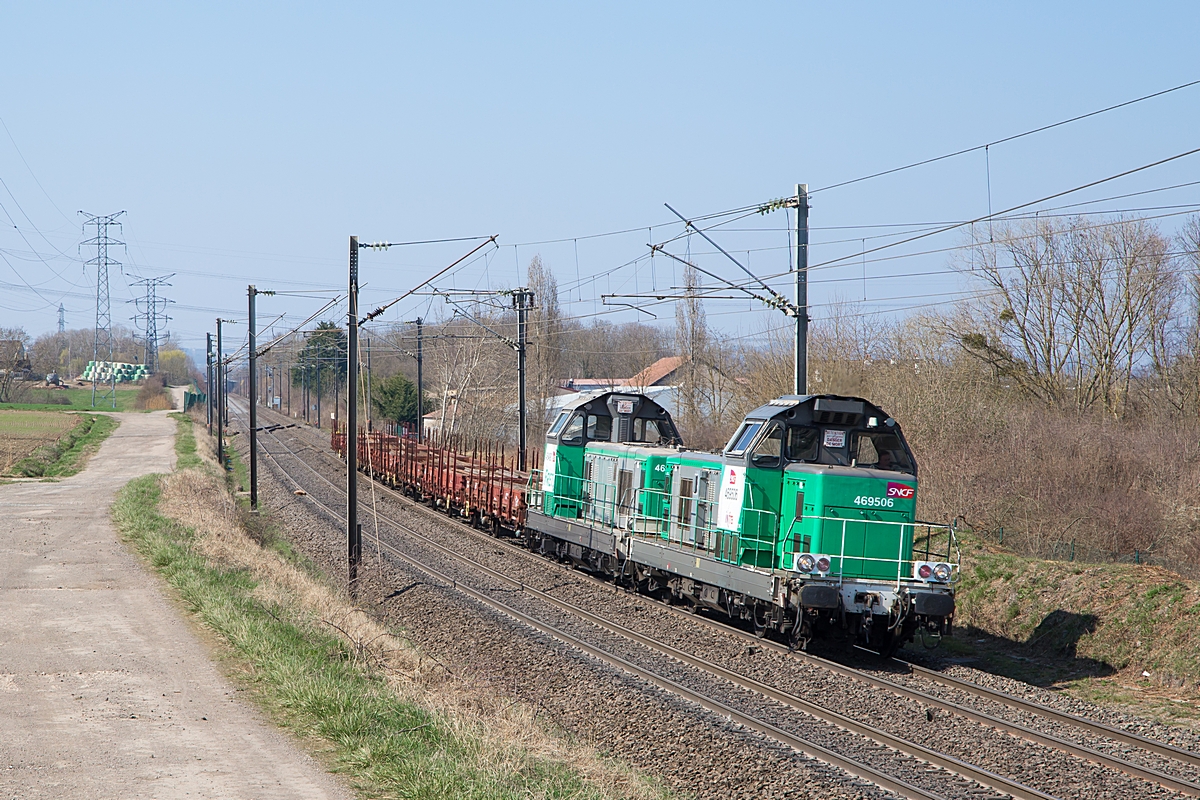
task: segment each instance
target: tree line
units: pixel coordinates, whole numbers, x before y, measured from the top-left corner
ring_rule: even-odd
[[[809,327],[809,392],[869,397],[901,421],[921,465],[920,514],[931,519],[961,518],[1032,554],[1045,554],[1065,540],[1115,554],[1141,552],[1200,565],[1200,218],[1193,218],[1172,235],[1149,219],[1041,217],[996,225],[986,239],[966,238],[949,265],[970,290],[960,302],[893,320],[851,304],[835,305]],[[674,377],[674,416],[689,447],[719,448],[747,411],[792,389],[793,330],[784,324],[765,327],[756,337],[734,338],[709,324],[694,271],[684,270],[685,292],[672,327],[571,318],[563,312],[553,271],[537,256],[529,263],[526,284],[535,294],[528,330],[529,439],[537,450],[553,398],[570,378],[623,380],[668,354],[685,357]],[[464,436],[516,440],[516,357],[509,343],[518,336],[511,295],[499,294],[447,309],[424,325],[425,407],[438,426]],[[415,340],[413,326],[396,325],[363,332],[371,342],[375,409],[380,418],[415,422]],[[337,332],[311,350],[335,357]]]

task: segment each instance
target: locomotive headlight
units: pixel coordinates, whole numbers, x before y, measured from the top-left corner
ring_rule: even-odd
[[[933,568],[927,563],[921,563],[918,568],[917,571],[918,576],[923,580],[927,580],[933,575]]]
[[[935,579],[940,582],[946,582],[951,578],[952,569],[950,565],[943,563],[938,563],[933,569],[933,574]]]
[[[816,569],[818,572],[825,573],[829,571],[831,563],[830,559],[826,556],[820,556],[816,562]]]
[[[817,562],[813,555],[806,553],[797,557],[795,563],[795,570],[801,572],[813,572]]]

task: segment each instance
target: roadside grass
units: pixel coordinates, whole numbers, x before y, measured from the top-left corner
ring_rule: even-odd
[[[178,423],[177,452],[184,469],[169,476],[151,475],[132,481],[117,495],[112,517],[125,538],[168,583],[194,615],[217,634],[228,649],[226,664],[273,721],[305,741],[332,770],[345,776],[363,798],[656,798],[664,795],[627,771],[551,737],[533,711],[504,700],[490,687],[470,686],[339,596],[282,552],[261,547],[241,525],[242,514],[213,463],[198,453],[191,424],[184,415],[174,415]]]
[[[100,414],[81,414],[79,422],[53,443],[40,447],[29,456],[17,462],[9,468],[8,473],[15,476],[52,478],[65,477],[78,473],[103,442],[119,424],[113,417]]]
[[[203,462],[198,453],[196,440],[194,435],[192,419],[185,413],[176,412],[168,415],[177,422],[175,449],[177,454],[176,471],[200,467]]]
[[[248,464],[243,460],[232,439],[226,438],[225,443],[225,452],[229,468],[227,472],[227,483],[230,489],[238,493],[249,491],[249,473]],[[249,502],[248,497],[241,497],[247,507]]]
[[[92,392],[90,388],[48,389],[32,389],[29,398],[39,402],[21,403],[0,403],[0,409],[15,409],[53,411],[92,410]],[[115,394],[116,406],[114,410],[111,399],[108,403],[100,403],[98,391],[96,411],[115,411],[119,412],[134,411],[138,391],[137,387],[118,387]],[[63,397],[70,402],[62,403]],[[52,399],[57,402],[43,402]]]

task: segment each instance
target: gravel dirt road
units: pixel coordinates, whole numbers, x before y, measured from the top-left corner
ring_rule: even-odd
[[[55,483],[23,482],[0,486],[0,797],[8,798],[350,798],[351,794],[237,697],[237,690],[212,663],[210,650],[165,595],[161,585],[120,542],[108,516],[115,492],[135,476],[172,469],[175,422],[164,413],[115,415],[122,422],[81,474]]]

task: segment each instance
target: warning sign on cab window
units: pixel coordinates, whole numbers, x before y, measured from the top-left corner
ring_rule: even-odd
[[[632,400],[618,400],[616,405],[618,414],[625,415],[632,414],[634,404]]]
[[[846,431],[842,430],[826,429],[824,432],[823,443],[826,448],[841,448],[845,446],[846,440]]]

